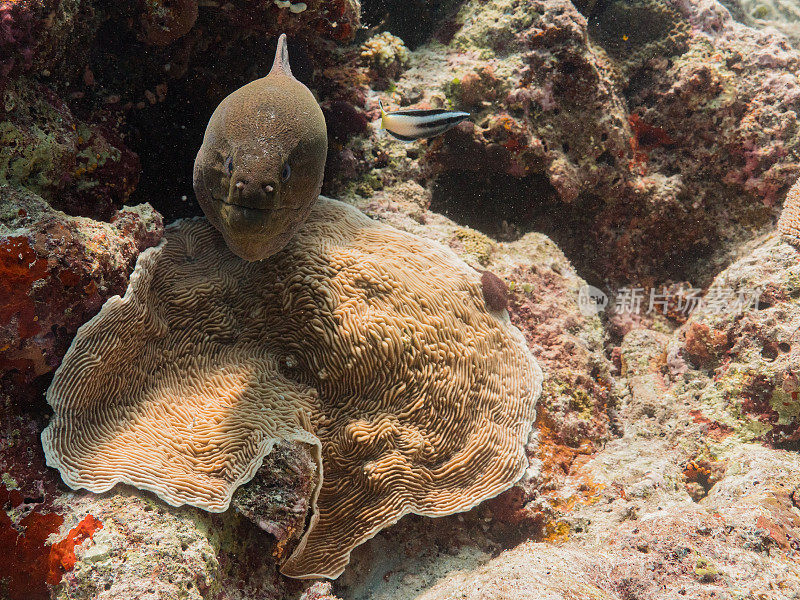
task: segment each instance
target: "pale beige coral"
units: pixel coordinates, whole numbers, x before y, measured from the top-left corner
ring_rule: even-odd
[[[783,239],[794,246],[800,248],[800,180],[798,180],[789,191],[784,201],[783,208],[777,224],[777,228]]]
[[[393,67],[398,69],[408,63],[409,59],[409,52],[402,39],[388,32],[383,32],[372,37],[361,46],[361,57],[365,64],[380,71],[385,71]]]
[[[509,487],[528,466],[523,449],[529,434],[543,375],[518,332],[506,319],[486,310],[479,274],[460,261],[449,249],[370,220],[351,206],[323,198],[285,250],[263,261],[247,262],[233,256],[218,233],[203,220],[184,221],[167,231],[166,244],[142,254],[125,297],[111,299],[96,318],[81,328],[47,394],[55,414],[43,437],[46,457],[70,486],[104,492],[120,481],[151,490],[171,504],[189,503],[213,511],[225,510],[236,487],[250,478],[277,439],[301,440],[322,449],[323,478],[314,516],[298,548],[281,569],[291,577],[339,576],[353,548],[408,513],[438,516],[465,510]]]

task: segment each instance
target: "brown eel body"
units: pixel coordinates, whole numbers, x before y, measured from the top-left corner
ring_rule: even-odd
[[[316,100],[308,88],[292,76],[289,64],[285,34],[280,36],[273,65],[268,75],[243,86],[223,99],[210,118],[201,147],[195,161],[193,179],[195,194],[209,222],[220,232],[231,251],[245,260],[253,261],[267,258],[284,247],[307,217],[320,192],[327,150],[327,137],[324,116]]]

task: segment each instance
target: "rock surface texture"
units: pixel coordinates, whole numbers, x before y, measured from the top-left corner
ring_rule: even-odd
[[[442,137],[405,146],[375,135],[354,141],[337,156],[347,177],[336,191],[347,189],[363,195],[410,177],[433,189],[433,209],[496,237],[512,237],[530,229],[548,233],[587,277],[623,282],[690,278],[706,285],[740,243],[772,226],[778,203],[799,173],[797,112],[800,107],[800,53],[778,32],[750,28],[734,20],[723,6],[711,0],[613,0],[581,12],[568,0],[522,2],[499,0],[492,2],[466,2],[446,22],[447,31],[410,53],[405,71],[397,77],[391,92],[379,94],[387,108],[444,106],[471,112],[473,118]],[[368,110],[374,111],[379,97],[368,95]]]
[[[115,213],[109,223],[69,216],[50,207],[46,201],[31,192],[9,186],[0,186],[0,374],[15,371],[29,379],[52,371],[57,367],[77,328],[97,313],[107,298],[123,292],[139,253],[159,241],[163,233],[162,217],[147,204],[125,208]]]

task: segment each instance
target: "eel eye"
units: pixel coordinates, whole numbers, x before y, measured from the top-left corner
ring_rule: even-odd
[[[288,162],[286,162],[283,166],[281,174],[281,178],[284,182],[288,180],[291,175],[291,168]]]
[[[231,175],[233,171],[233,162],[232,157],[228,157],[225,162],[225,168],[228,175]]]

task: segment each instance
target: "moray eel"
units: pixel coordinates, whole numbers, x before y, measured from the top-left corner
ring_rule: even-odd
[[[212,114],[194,164],[193,183],[196,197],[209,222],[218,230],[233,253],[248,261],[261,260],[274,254],[284,247],[307,217],[321,190],[327,149],[326,125],[322,111],[309,89],[293,77],[289,64],[286,37],[283,33],[279,39],[274,62],[269,74],[238,89],[224,99]]]

